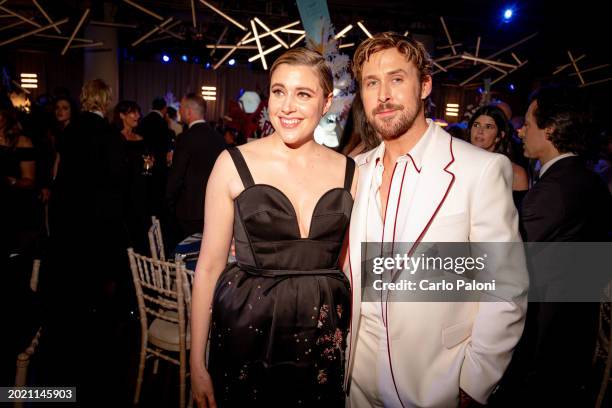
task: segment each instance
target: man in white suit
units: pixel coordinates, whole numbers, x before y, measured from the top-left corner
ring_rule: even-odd
[[[353,408],[376,407],[452,407],[485,404],[510,361],[513,350],[523,331],[528,280],[520,245],[508,246],[499,251],[494,268],[513,274],[513,301],[489,302],[362,302],[362,242],[511,242],[520,243],[517,212],[511,199],[512,170],[510,161],[504,156],[488,152],[452,137],[425,117],[424,104],[432,89],[431,61],[422,44],[407,37],[385,32],[367,40],[354,52],[353,69],[359,86],[367,120],[383,142],[375,149],[356,157],[359,168],[359,180],[349,234],[349,274],[353,290],[352,326],[349,341],[347,371],[348,404]]]

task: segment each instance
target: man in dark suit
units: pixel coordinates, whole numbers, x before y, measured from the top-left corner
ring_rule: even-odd
[[[579,98],[567,90],[548,88],[540,91],[530,103],[520,135],[524,142],[524,153],[527,158],[540,160],[541,166],[539,178],[524,198],[522,212],[522,227],[525,242],[582,242],[605,241],[610,225],[611,197],[601,180],[586,168],[581,157],[586,150],[587,127],[586,117],[579,105]],[[524,335],[519,344],[511,369],[519,373],[522,393],[515,393],[536,406],[583,406],[592,405],[585,388],[592,359],[597,329],[598,303],[559,303],[558,288],[568,277],[560,275],[557,268],[537,268],[537,273],[530,269],[531,295],[538,294],[536,301],[529,304]],[[564,255],[547,250],[532,258],[533,265],[546,265]],[[588,278],[589,271],[575,271]]]
[[[147,148],[154,158],[154,162],[152,180],[152,192],[151,203],[153,214],[158,215],[162,215],[163,204],[168,170],[167,155],[171,146],[173,132],[169,129],[166,119],[167,110],[166,101],[159,96],[152,101],[152,111],[143,118],[135,132],[144,138]]]
[[[178,140],[169,175],[166,193],[166,198],[172,213],[176,216],[180,229],[180,240],[203,229],[205,192],[208,179],[218,156],[226,147],[223,137],[203,121],[206,108],[205,102],[202,97],[194,93],[191,93],[182,98],[180,108],[181,120],[189,127]]]

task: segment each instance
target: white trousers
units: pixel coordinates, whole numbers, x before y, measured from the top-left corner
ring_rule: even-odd
[[[385,329],[381,324],[366,318],[362,318],[356,341],[354,362],[349,397],[349,408],[366,408],[370,407],[381,408],[402,408],[394,386],[390,368]]]

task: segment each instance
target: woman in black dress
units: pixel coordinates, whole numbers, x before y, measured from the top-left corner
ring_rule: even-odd
[[[22,129],[16,118],[16,112],[8,110],[0,110],[0,233],[0,241],[3,254],[22,249],[33,241],[38,231],[38,224],[34,222],[37,206],[37,200],[35,188],[35,165],[36,155],[31,140],[22,133]]]
[[[140,116],[140,108],[136,102],[130,101],[120,101],[114,109],[113,118],[114,124],[119,131],[125,143],[125,150],[127,162],[127,174],[125,198],[126,221],[128,230],[130,244],[138,253],[147,253],[147,231],[149,224],[150,212],[147,195],[149,178],[144,167],[148,151],[143,137],[135,132]]]
[[[331,71],[320,54],[303,48],[288,50],[271,66],[271,82],[268,109],[275,133],[270,136],[222,153],[216,163],[207,186],[204,238],[193,286],[191,333],[191,372],[193,393],[199,407],[266,406],[345,406],[343,390],[346,338],[350,322],[350,284],[339,268],[342,247],[353,203],[352,191],[356,182],[354,161],[318,144],[313,136],[316,125],[331,105],[333,89]],[[232,236],[234,236],[237,262],[225,266]],[[211,330],[208,368],[204,362],[209,329]]]

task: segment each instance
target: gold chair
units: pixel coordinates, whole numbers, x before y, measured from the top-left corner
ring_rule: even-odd
[[[152,258],[164,261],[166,260],[163,240],[160,222],[158,218],[154,216],[151,217],[152,222],[151,226],[148,231],[148,236],[150,249]]]
[[[187,368],[187,352],[190,347],[190,335],[185,310],[190,310],[190,299],[189,295],[187,308],[184,294],[191,291],[190,285],[191,281],[183,263],[180,259],[174,262],[169,262],[155,259],[135,253],[132,248],[127,248],[137,297],[141,328],[141,347],[138,374],[133,404],[138,404],[140,397],[146,359],[151,357],[155,358],[153,373],[157,372],[158,359],[162,359],[179,366],[179,388],[180,396],[179,407],[185,407],[185,401],[186,379],[189,374]]]

